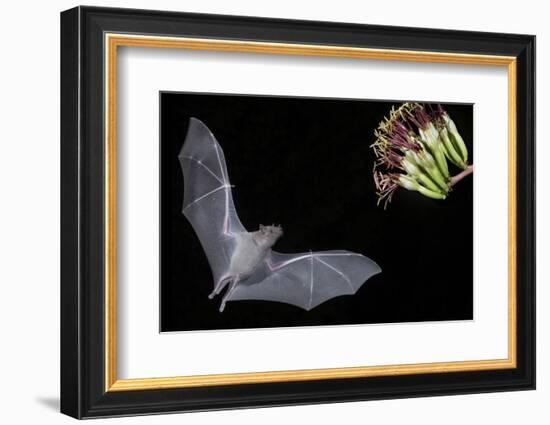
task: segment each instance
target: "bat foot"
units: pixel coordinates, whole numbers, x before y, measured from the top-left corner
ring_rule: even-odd
[[[210,295],[207,298],[212,299],[221,292],[226,285],[233,280],[233,276],[229,276],[222,279],[216,284],[214,289]]]
[[[225,302],[222,302],[220,306],[219,311],[221,314],[224,311],[225,307]]]

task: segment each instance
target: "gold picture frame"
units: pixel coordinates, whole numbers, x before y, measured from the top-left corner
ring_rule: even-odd
[[[535,151],[535,37],[530,35],[488,33],[242,17],[80,6],[63,12],[61,18],[61,412],[77,418],[83,418],[328,402],[496,391],[533,389],[535,385],[535,190],[534,177]],[[507,182],[508,210],[499,212],[507,217],[507,357],[494,359],[289,370],[267,370],[252,372],[160,377],[121,378],[117,373],[117,270],[117,160],[117,88],[120,84],[117,63],[120,49],[129,47],[275,55],[342,58],[360,61],[396,61],[405,65],[415,62],[497,67],[507,72],[507,123],[498,123],[507,126]]]
[[[164,389],[186,387],[209,386],[366,377],[428,373],[471,371],[503,369],[516,367],[516,276],[515,272],[516,222],[516,135],[515,131],[516,105],[516,58],[511,56],[500,56],[419,51],[325,46],[191,38],[167,37],[105,33],[105,63],[106,83],[105,88],[106,110],[105,149],[106,155],[105,217],[106,225],[105,265],[106,263],[105,287],[105,391]],[[494,66],[506,67],[508,75],[508,233],[509,237],[508,244],[508,357],[504,359],[484,360],[337,368],[187,376],[117,379],[116,370],[116,138],[117,51],[119,47],[135,47],[162,48],[292,55],[317,56],[378,60],[394,60],[406,62],[423,62]]]

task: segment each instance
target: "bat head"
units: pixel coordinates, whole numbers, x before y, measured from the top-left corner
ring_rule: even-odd
[[[260,223],[259,229],[259,233],[262,239],[266,242],[268,246],[274,245],[277,240],[283,235],[283,228],[279,225],[274,224],[265,226]]]

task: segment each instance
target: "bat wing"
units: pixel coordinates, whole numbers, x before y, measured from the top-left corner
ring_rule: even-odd
[[[184,185],[183,213],[191,224],[200,241],[211,267],[214,277],[215,285],[226,277],[234,249],[236,244],[235,235],[246,231],[238,218],[233,201],[230,183],[223,151],[212,133],[205,124],[195,118],[191,118],[185,140],[178,157],[183,171]]]
[[[258,300],[275,301],[295,305],[308,311],[330,299],[338,296],[355,294],[365,281],[374,275],[380,273],[381,269],[374,261],[360,254],[347,251],[330,251],[293,254],[283,254],[272,251],[265,261],[262,269],[257,271],[252,277],[236,286],[228,300]]]

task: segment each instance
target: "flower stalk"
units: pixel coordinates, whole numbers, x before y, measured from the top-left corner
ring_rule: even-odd
[[[440,104],[436,106],[407,102],[398,108],[392,107],[388,117],[384,118],[375,131],[376,140],[372,145],[376,158],[373,174],[378,196],[378,204],[383,202],[385,208],[391,200],[395,191],[399,187],[418,192],[433,199],[445,200],[454,184],[473,172],[473,166],[468,165],[468,150],[455,124]],[[464,171],[455,176],[450,175],[448,162]]]

